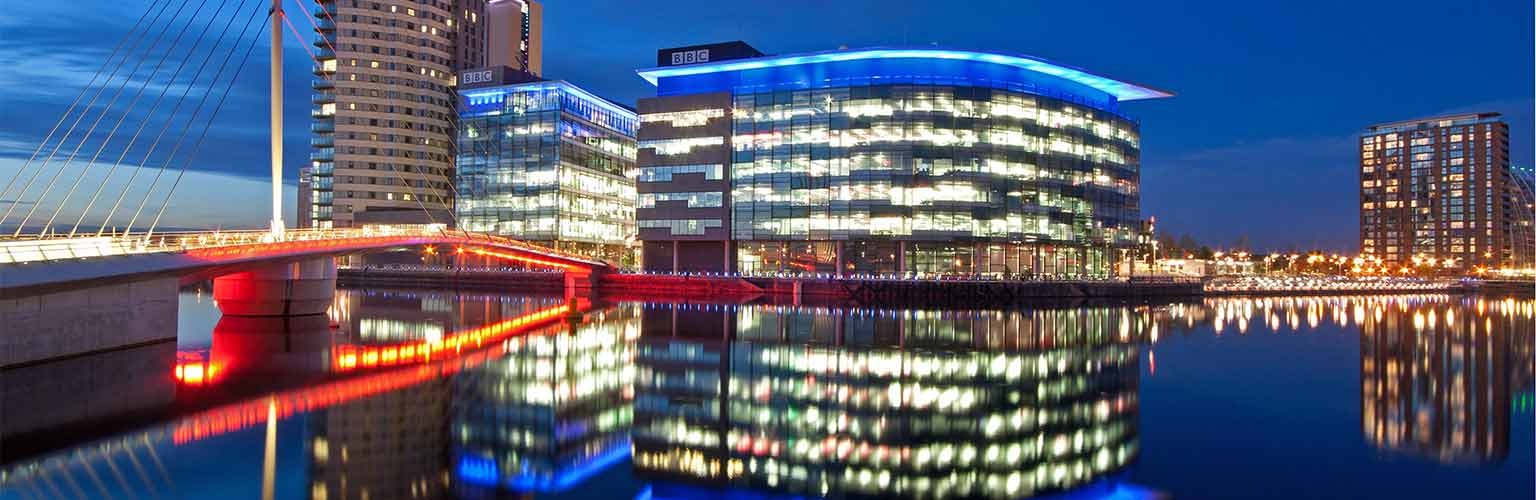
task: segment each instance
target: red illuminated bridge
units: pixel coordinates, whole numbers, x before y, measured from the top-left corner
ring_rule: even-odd
[[[537,245],[489,235],[424,226],[405,227],[373,227],[354,229],[324,229],[288,230],[278,234],[266,231],[168,233],[151,236],[51,238],[0,241],[0,296],[18,296],[42,289],[175,276],[191,282],[267,265],[348,254],[363,253],[427,245],[452,245],[466,252],[537,267],[554,268],[582,278],[611,269],[607,263]]]

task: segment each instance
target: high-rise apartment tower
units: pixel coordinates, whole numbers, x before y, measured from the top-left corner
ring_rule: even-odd
[[[536,73],[541,69],[541,7],[536,0],[321,0],[317,17],[321,39],[316,41],[318,65],[315,69],[309,191],[300,195],[301,202],[307,198],[309,218],[298,222],[303,227],[348,227],[370,222],[393,223],[452,222],[456,74],[458,69],[496,65]]]
[[[1476,113],[1384,123],[1368,127],[1360,139],[1360,247],[1362,255],[1381,259],[1384,264],[1462,270],[1531,267],[1533,243],[1529,184],[1511,168],[1509,156],[1509,129],[1498,113]]]

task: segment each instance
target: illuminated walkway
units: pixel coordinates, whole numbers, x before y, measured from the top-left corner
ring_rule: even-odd
[[[0,240],[0,291],[147,275],[218,275],[244,265],[426,245],[453,245],[467,252],[538,267],[558,269],[569,273],[586,274],[610,268],[607,263],[545,247],[495,236],[425,226],[347,229],[290,230],[277,235],[267,231],[166,233],[153,236],[57,238]]]

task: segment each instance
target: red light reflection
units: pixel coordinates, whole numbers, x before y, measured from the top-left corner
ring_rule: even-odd
[[[172,424],[173,444],[182,444],[261,424],[268,418],[268,403],[275,404],[277,418],[316,410],[413,385],[428,380],[443,377],[478,365],[502,355],[507,347],[500,342],[508,337],[549,326],[569,312],[585,310],[590,304],[575,302],[532,312],[515,318],[457,333],[437,341],[425,341],[392,346],[342,346],[333,351],[333,366],[338,372],[377,366],[395,366],[399,369],[284,392],[191,415]],[[190,379],[193,372],[204,373],[200,380],[211,381],[218,370],[189,356],[185,365],[178,352],[177,375],[179,380]],[[413,367],[401,367],[408,363],[424,363]],[[487,345],[494,345],[491,349],[473,350]],[[558,327],[540,333],[559,332]]]

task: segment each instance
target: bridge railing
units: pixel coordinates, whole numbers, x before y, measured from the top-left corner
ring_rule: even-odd
[[[345,240],[391,238],[421,239],[436,243],[500,246],[599,265],[603,263],[588,257],[518,240],[434,226],[371,226],[362,228],[316,229],[291,229],[278,236],[263,230],[238,231],[172,232],[144,235],[74,237],[58,236],[12,240],[0,240],[0,264],[35,262],[113,256],[184,252],[190,250],[313,241],[341,242]]]

